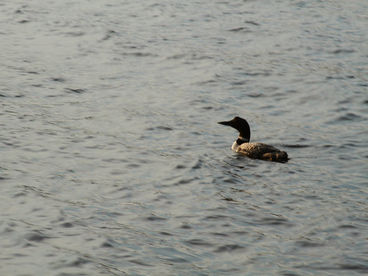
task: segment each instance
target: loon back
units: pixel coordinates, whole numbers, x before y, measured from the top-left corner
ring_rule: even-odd
[[[284,162],[288,161],[288,154],[284,151],[282,151],[272,146],[262,143],[243,143],[239,145],[238,145],[236,141],[235,141],[232,148],[235,152],[248,156],[249,158],[265,160],[269,161]]]

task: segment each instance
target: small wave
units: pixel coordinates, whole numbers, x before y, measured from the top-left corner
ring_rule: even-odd
[[[188,263],[189,261],[183,258],[177,257],[173,258],[165,258],[165,260],[170,262],[177,263]]]
[[[228,216],[220,215],[210,215],[212,216],[207,216],[203,219],[206,220],[219,220],[223,221],[228,218]]]
[[[237,86],[241,86],[246,84],[248,82],[246,81],[234,81],[236,82],[231,82],[231,85]]]
[[[65,88],[65,90],[67,93],[82,94],[86,92],[86,91],[85,89],[75,88],[77,89],[69,88]]]
[[[357,115],[354,113],[348,113],[344,115],[337,118],[336,120],[339,121],[350,121],[361,120],[362,118],[361,116]]]
[[[215,250],[213,251],[218,253],[227,252],[231,252],[237,250],[243,249],[246,247],[236,244],[227,244],[229,245],[224,245],[219,247]]]
[[[154,215],[152,215],[145,218],[145,219],[149,221],[164,221],[168,219]]]
[[[73,224],[69,222],[64,222],[66,223],[62,223],[61,226],[61,227],[66,228],[72,228],[74,225]]]
[[[211,56],[205,55],[201,55],[197,53],[195,53],[191,55],[190,58],[192,60],[205,60],[209,59],[210,60],[214,58]]]
[[[322,265],[324,264],[318,265],[303,265],[295,266],[295,268],[302,268],[318,270],[333,271],[350,270],[367,273],[368,271],[368,266],[363,264],[359,264],[343,263],[344,264],[328,265]]]
[[[182,179],[175,183],[174,185],[176,186],[186,184],[193,182],[196,178],[192,179]]]
[[[357,227],[353,225],[347,224],[342,224],[344,225],[340,225],[339,228],[342,229],[356,229]]]
[[[230,29],[227,31],[234,32],[245,32],[247,33],[251,31],[246,27],[238,27],[236,28]]]
[[[101,245],[101,247],[106,248],[113,248],[114,247],[111,242],[107,241],[103,242]]]
[[[282,271],[281,270],[280,275],[285,276],[298,276],[301,275],[293,272],[287,271],[286,271]]]
[[[341,54],[352,53],[356,51],[353,49],[337,49],[332,51],[329,53],[336,54]]]
[[[117,34],[118,33],[112,30],[108,30],[110,31],[107,31],[105,35],[105,36],[100,40],[105,41],[109,39]]]
[[[200,169],[202,167],[203,163],[203,162],[200,158],[192,167],[191,169],[194,170]]]
[[[262,225],[277,225],[292,226],[292,224],[286,218],[278,217],[264,217],[256,222]]]
[[[312,146],[310,145],[294,144],[293,144],[284,144],[283,147],[294,148],[307,148]]]
[[[368,273],[368,265],[358,264],[341,264],[340,267],[341,269],[348,270],[352,270]]]
[[[178,164],[175,168],[175,169],[179,169],[179,170],[187,168],[186,166],[182,164]]]
[[[173,236],[171,233],[162,231],[158,233],[162,235],[165,236]]]
[[[220,232],[216,232],[214,233],[210,233],[211,235],[221,237],[228,237],[229,235],[225,233]]]
[[[187,224],[184,224],[179,227],[182,229],[192,229],[192,227],[191,226]]]
[[[90,263],[90,261],[84,258],[78,257],[77,259],[69,263],[68,266],[73,267],[79,267],[84,265],[88,263]]]
[[[173,129],[173,128],[166,126],[158,126],[156,127],[150,127],[145,130],[150,131],[159,130],[172,131]]]
[[[65,34],[68,36],[75,37],[79,37],[85,35],[85,32],[79,31],[75,32],[66,32]]]
[[[296,241],[296,245],[302,247],[319,247],[324,245],[321,243],[315,242],[304,240],[300,241]]]
[[[260,24],[256,22],[248,20],[249,21],[245,21],[246,24],[248,24],[256,26],[260,26]]]
[[[204,106],[206,107],[202,107],[202,109],[207,110],[211,110],[214,108],[210,106]]]
[[[67,80],[61,77],[54,77],[50,79],[52,80],[51,81],[63,83]]]
[[[340,145],[339,148],[342,149],[348,148],[355,147],[359,146],[359,142],[357,141],[356,143],[352,142],[345,143]]]
[[[326,80],[340,80],[349,79],[353,79],[356,77],[352,75],[341,76],[339,75],[328,75],[330,76],[326,76]]]
[[[250,93],[252,94],[248,94],[247,96],[253,98],[265,97],[264,96],[264,94],[260,93]]]
[[[139,164],[131,163],[132,164],[127,164],[126,166],[127,168],[131,168],[132,169],[133,168],[137,168],[141,166]],[[120,172],[118,173],[115,172],[111,174],[115,175],[113,174],[118,175],[120,174]]]
[[[0,181],[5,180],[9,180],[10,178],[2,176],[0,176]],[[22,194],[21,192],[20,194]]]
[[[145,52],[133,52],[129,53],[125,52],[124,54],[123,52],[123,55],[128,56],[143,57],[157,57],[157,55]]]
[[[155,128],[161,130],[172,131],[173,129],[173,128],[165,126],[159,126]]]
[[[201,239],[193,239],[185,241],[185,243],[192,245],[201,246],[212,246],[212,244]]]
[[[183,54],[177,54],[167,57],[167,59],[170,59],[168,60],[173,59],[181,59],[185,57],[187,55]]]
[[[262,72],[244,72],[243,75],[251,77],[258,77],[256,76],[266,77],[271,75],[271,72],[269,71],[266,71]]]
[[[29,233],[25,235],[25,239],[28,241],[35,242],[41,242],[46,239],[50,238],[50,237],[38,231],[36,232]]]
[[[144,266],[151,266],[153,265],[144,262],[140,260],[130,260],[129,262],[139,265]]]
[[[25,24],[30,22],[30,20],[27,20],[26,19],[18,21],[19,24]]]

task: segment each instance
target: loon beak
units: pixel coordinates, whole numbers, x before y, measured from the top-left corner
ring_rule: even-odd
[[[227,126],[231,126],[231,121],[221,121],[223,122],[218,122],[218,124],[227,125]]]

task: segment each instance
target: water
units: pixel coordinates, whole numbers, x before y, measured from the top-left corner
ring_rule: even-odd
[[[1,275],[352,275],[368,274],[368,176],[368,73],[368,3],[364,1],[154,1],[25,1],[1,1],[0,38],[0,127],[0,207],[0,269]],[[230,147],[237,134],[232,129],[216,124],[236,115],[246,118],[251,126],[252,140],[268,143],[287,151],[292,160],[283,164],[248,159],[231,152]]]

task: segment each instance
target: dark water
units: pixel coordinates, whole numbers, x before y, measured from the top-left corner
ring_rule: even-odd
[[[332,275],[356,275],[368,273],[368,2],[359,0],[343,1],[106,1],[19,1],[0,2],[0,128],[0,207],[0,275]],[[285,164],[246,159],[231,152],[230,147],[236,136],[236,132],[215,123],[232,118],[235,114],[247,118],[252,128],[252,140],[265,142],[286,150],[292,159]]]

